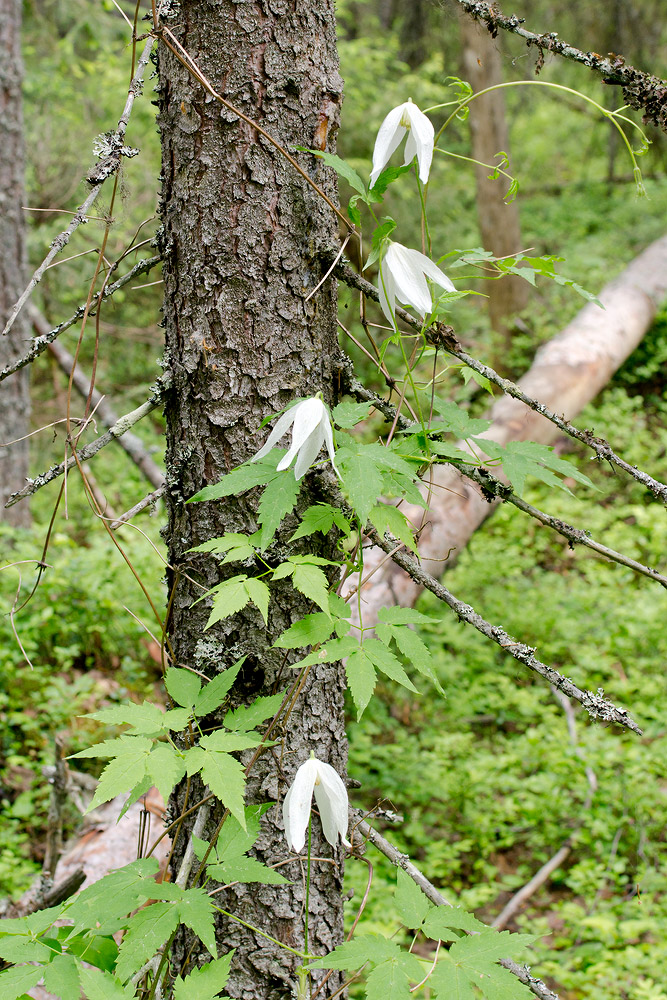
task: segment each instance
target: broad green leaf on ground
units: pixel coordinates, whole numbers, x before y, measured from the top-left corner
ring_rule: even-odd
[[[280,472],[277,476],[268,482],[262,494],[258,509],[258,521],[261,527],[259,546],[262,550],[267,548],[284,517],[294,509],[299,493],[302,482],[295,479],[294,470],[290,468]]]
[[[377,933],[356,934],[353,939],[342,944],[333,949],[328,955],[309,964],[310,969],[327,969],[350,970],[358,969],[367,962],[377,964],[390,960],[396,960],[401,954],[400,944]]]
[[[332,412],[332,417],[336,425],[343,429],[350,429],[363,420],[367,418],[370,406],[369,402],[356,403],[350,400],[345,400],[337,405]]]
[[[43,966],[26,966],[22,965],[0,972],[0,996],[5,1000],[17,1000],[38,983],[43,974]]]
[[[178,905],[172,902],[156,902],[145,908],[138,911],[130,920],[127,931],[120,946],[116,971],[120,979],[125,981],[145,963],[166,941],[179,924],[179,912]]]
[[[168,743],[158,743],[152,750],[146,761],[146,771],[152,782],[159,790],[166,803],[172,790],[184,775],[186,770],[184,756]]]
[[[236,678],[245,661],[246,657],[244,656],[230,667],[220,673],[205,685],[197,696],[194,703],[194,714],[200,718],[209,714],[222,705]]]
[[[214,922],[214,913],[213,902],[202,887],[185,890],[178,906],[178,911],[181,922],[191,929],[200,939],[213,957],[217,956]]]
[[[184,979],[180,977],[175,981],[173,994],[174,1000],[214,1000],[225,986],[228,980],[231,962],[234,952],[232,950],[222,957],[194,970]]]
[[[222,478],[217,484],[205,487],[191,498],[188,502],[196,502],[214,500],[229,496],[235,496],[253,487],[266,484],[276,476],[276,466],[278,459],[278,449],[274,449],[272,454],[255,463],[247,463],[236,468]],[[285,453],[281,450],[280,457]]]
[[[418,929],[433,906],[421,890],[403,869],[399,867],[397,871],[397,884],[394,897],[400,920],[407,929]]]
[[[416,543],[406,517],[399,509],[391,504],[382,503],[374,505],[369,514],[369,519],[381,536],[388,532],[404,543],[406,547],[412,551],[416,551]]]
[[[72,955],[66,954],[55,955],[51,962],[44,969],[44,985],[47,991],[58,997],[78,1000],[80,993],[80,980],[76,960]]]
[[[193,707],[201,689],[202,681],[196,674],[189,670],[169,666],[165,674],[165,686],[172,699],[178,704],[185,708],[189,709]]]
[[[250,705],[240,707],[227,713],[224,718],[224,727],[233,732],[247,732],[254,729],[266,720],[273,717],[280,706],[284,696],[281,692],[277,694],[258,698]],[[260,740],[258,737],[255,745],[259,745]]]
[[[135,996],[136,992],[133,986],[123,986],[118,978],[97,968],[89,968],[79,963],[79,975],[83,992],[87,1000],[132,1000]]]
[[[319,532],[325,535],[329,532],[334,524],[344,535],[348,536],[351,530],[349,522],[338,508],[326,503],[319,503],[306,509],[302,517],[300,526],[292,536],[291,541]]]
[[[413,995],[410,991],[410,982],[416,983],[421,981],[425,974],[425,969],[416,957],[405,950],[397,956],[376,966],[366,977],[366,994],[367,1000],[413,1000]]]
[[[510,481],[516,493],[520,495],[523,491],[527,476],[532,476],[551,486],[557,487],[572,495],[568,488],[553,472],[572,479],[592,489],[597,489],[591,480],[570,463],[559,458],[551,447],[528,441],[510,441],[505,448],[497,443],[484,439],[473,439],[480,449],[492,460],[500,460],[505,474]]]

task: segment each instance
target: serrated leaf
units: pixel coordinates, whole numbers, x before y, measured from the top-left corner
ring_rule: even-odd
[[[266,549],[274,536],[284,517],[294,509],[300,491],[301,481],[295,479],[294,470],[290,468],[281,472],[265,486],[259,505],[257,517],[261,528],[259,543],[260,550]]]
[[[479,984],[484,997],[488,1000],[533,1000],[534,995],[531,989],[525,985],[520,983],[514,975],[501,966],[496,965],[485,970]]]
[[[220,882],[226,884],[233,882],[268,884],[285,884],[290,881],[277,871],[268,867],[257,859],[245,855],[241,856],[233,856],[230,860],[207,866],[208,874]]]
[[[202,887],[187,889],[178,905],[179,919],[198,936],[214,959],[217,955],[214,922],[214,911],[212,902]]]
[[[409,609],[392,608],[380,610],[379,616],[381,620],[376,627],[376,637],[388,645],[391,640],[395,642],[401,652],[415,669],[431,680],[439,693],[444,694],[442,687],[432,667],[432,659],[430,651],[419,635],[409,627],[409,623],[420,621],[430,621],[426,617]],[[390,614],[394,611],[400,613],[396,615]],[[403,618],[404,624],[399,624]],[[400,612],[407,612],[403,616]]]
[[[77,1000],[80,995],[80,982],[77,964],[73,956],[66,954],[62,954],[54,957],[51,963],[44,968],[44,985],[48,991],[63,1000]]]
[[[319,503],[308,508],[303,514],[300,526],[292,536],[290,541],[319,532],[326,535],[331,529],[334,524],[345,536],[350,534],[350,524],[339,509],[328,504]]]
[[[135,996],[136,990],[131,986],[124,987],[118,978],[97,968],[91,968],[79,965],[79,975],[83,992],[87,1000],[132,1000]]]
[[[265,625],[268,624],[268,609],[270,594],[268,586],[261,580],[257,578],[248,578],[243,584],[250,599],[258,609],[264,621]]]
[[[29,989],[35,986],[43,976],[43,966],[18,966],[13,968],[0,972],[0,994],[4,1000],[17,1000]]]
[[[433,906],[415,883],[400,866],[397,870],[397,884],[395,892],[395,903],[401,921],[407,929],[418,929]]]
[[[440,906],[430,910],[425,920],[422,929],[425,934],[432,939],[448,941],[457,939],[457,935],[451,935],[449,932],[452,928],[478,934],[489,931],[489,927],[480,921],[471,914],[459,907],[445,906]]]
[[[205,755],[202,762],[201,771],[204,780],[213,792],[238,820],[241,825],[245,826],[244,800],[245,782],[244,770],[240,762],[226,753],[213,751],[203,751]]]
[[[240,574],[222,582],[212,589],[209,593],[214,595],[212,609],[204,631],[216,623],[242,610],[251,599],[245,586],[246,574]]]
[[[261,741],[259,735],[255,733],[250,734],[243,732],[244,733],[227,732],[221,729],[219,729],[214,732],[203,737],[200,742],[200,746],[206,750],[219,751],[229,753],[240,751],[256,747]]]
[[[435,1000],[477,1000],[467,973],[459,967],[449,962],[449,957],[446,952],[436,966],[428,981],[431,989],[435,991]]]
[[[412,551],[416,551],[416,543],[405,515],[394,505],[381,503],[374,506],[369,513],[369,519],[382,537],[387,531],[404,543],[406,547]]]
[[[505,448],[496,442],[484,439],[472,439],[491,460],[501,460],[504,472],[517,494],[522,494],[526,478],[530,475],[551,486],[559,488],[572,495],[570,489],[552,473],[570,477],[591,488],[596,489],[591,480],[570,463],[559,458],[550,447],[527,441],[511,441]]]
[[[334,662],[349,656],[358,650],[359,646],[358,641],[354,638],[350,636],[343,637],[329,640],[318,650],[314,651],[304,658],[296,663],[292,665],[292,669],[299,668],[313,664]]]
[[[195,702],[201,689],[201,679],[190,670],[173,667],[168,667],[164,678],[166,689],[173,700],[184,708],[191,709]]]
[[[133,752],[128,751],[123,753],[109,762],[104,769],[100,777],[98,785],[92,800],[86,811],[88,813],[99,805],[112,799],[117,795],[132,790],[145,776],[148,755],[152,747],[152,743],[149,739],[142,737],[131,737],[135,744],[135,748]]]
[[[413,996],[410,991],[410,981],[420,982],[424,975],[424,970],[416,957],[407,952],[403,952],[396,957],[379,965],[366,976],[366,992],[367,1000],[413,1000]]]
[[[350,429],[363,420],[367,418],[370,406],[368,402],[356,403],[349,400],[340,403],[332,410],[332,419],[337,426],[343,429]]]
[[[10,963],[17,964],[31,962],[49,962],[53,953],[51,949],[41,941],[37,941],[27,936],[21,935],[9,935],[0,938],[0,957]],[[2,928],[0,923],[0,933]]]
[[[118,953],[118,946],[113,937],[90,933],[68,936],[66,942],[68,952],[80,959],[101,969],[112,972],[115,967]],[[69,932],[72,928],[66,928]]]
[[[291,649],[312,646],[325,641],[331,636],[335,628],[336,620],[331,618],[328,614],[321,612],[306,615],[283,632],[273,645],[278,648]]]
[[[343,490],[348,497],[362,524],[365,525],[370,511],[377,501],[382,492],[383,477],[381,469],[375,461],[370,462],[361,450],[364,446],[356,444],[345,445],[337,451],[337,463],[342,479]]]
[[[59,918],[63,909],[63,905],[41,910],[20,918],[3,918],[0,926],[2,935],[16,934],[21,935],[38,935],[51,926],[55,920]]]
[[[234,710],[227,713],[224,719],[224,724],[227,729],[236,732],[246,732],[254,729],[267,719],[273,717],[283,701],[283,693],[278,694],[257,698],[250,706],[241,706]]]
[[[146,761],[146,771],[152,782],[157,787],[165,802],[168,801],[170,793],[183,776],[186,770],[184,758],[170,745],[166,743],[160,743],[153,748]]]
[[[174,1000],[214,1000],[225,986],[228,980],[231,962],[234,953],[233,949],[220,959],[215,959],[206,965],[194,970],[184,979],[180,977],[175,981],[173,994]]]
[[[145,701],[142,705],[130,703],[101,710],[95,713],[91,713],[88,717],[108,724],[117,725],[128,724],[132,726],[126,735],[138,735],[155,736],[169,731],[169,727],[165,720],[165,713],[156,705]]]
[[[419,692],[411,681],[397,658],[388,648],[385,644],[378,639],[370,639],[363,642],[363,647],[374,665],[393,680],[415,693]]]
[[[401,953],[400,946],[395,942],[379,934],[371,933],[356,935],[351,941],[347,941],[333,949],[328,955],[309,964],[308,969],[327,969],[350,970],[357,969],[369,961],[377,964],[397,958]]]
[[[457,437],[465,440],[472,436],[481,434],[490,427],[490,421],[476,418],[471,418],[466,409],[451,400],[442,399],[436,396],[433,402],[434,408],[441,419],[434,422],[430,429],[431,433],[438,432],[444,432],[451,433]]]
[[[157,873],[159,866],[157,858],[151,857],[141,859],[108,874],[93,884],[82,890],[64,909],[63,915],[79,928],[94,928],[102,915],[104,919],[113,919],[117,916],[127,914],[153,895],[157,887],[153,877]]]
[[[346,180],[349,185],[362,196],[366,197],[366,188],[362,180],[350,164],[336,155],[326,151],[304,147],[295,147],[301,151],[310,153],[318,158],[323,160],[325,164],[333,169],[341,177]]]
[[[245,661],[245,655],[234,664],[219,674],[205,685],[197,696],[194,705],[195,716],[202,717],[207,715],[222,705],[227,694],[231,689]]]
[[[178,925],[179,921],[178,906],[171,902],[157,902],[139,911],[132,917],[120,947],[116,970],[120,979],[125,981],[145,963],[165,942]]]
[[[255,463],[247,463],[236,468],[222,478],[217,484],[205,487],[186,502],[197,502],[214,500],[229,496],[235,496],[259,485],[264,485],[276,476],[276,461],[268,457]]]
[[[122,736],[112,740],[107,740],[71,755],[66,759],[83,758],[105,758],[118,757],[125,754],[136,754],[138,744],[137,742],[138,738],[124,733]],[[144,745],[151,745],[151,741],[144,739],[143,741]]]
[[[448,953],[451,960],[464,966],[476,969],[482,969],[487,965],[508,956],[512,950],[533,943],[535,939],[532,935],[515,934],[505,931],[499,932],[488,928],[483,932],[461,938],[452,945]]]
[[[436,620],[412,608],[407,608],[396,606],[379,608],[378,617],[381,622],[393,625],[426,624],[434,624]]]
[[[127,812],[130,807],[144,795],[148,793],[153,784],[152,780],[147,773],[143,780],[134,786],[124,803],[120,811],[118,819],[120,820]]]
[[[364,647],[355,643],[355,649],[348,655],[345,667],[347,682],[350,693],[357,708],[357,718],[360,718],[368,704],[375,688],[376,680],[375,668]]]
[[[301,593],[328,614],[329,608],[329,583],[323,571],[319,566],[306,563],[295,565],[293,576],[293,586]]]

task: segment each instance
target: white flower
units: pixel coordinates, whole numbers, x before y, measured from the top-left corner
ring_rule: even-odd
[[[432,300],[431,293],[426,281],[426,276],[446,291],[457,291],[451,281],[428,257],[416,250],[407,248],[398,243],[390,242],[380,263],[380,279],[378,287],[381,308],[390,323],[394,325],[395,301],[411,306],[423,317],[432,310]]]
[[[339,834],[344,846],[351,847],[346,837],[348,825],[348,796],[344,783],[334,768],[313,756],[298,768],[292,785],[286,794],[283,805],[283,820],[287,842],[290,849],[297,853],[303,849],[311,810],[313,792],[320,815],[324,836],[332,846],[336,846]]]
[[[418,161],[420,181],[427,183],[433,154],[434,142],[434,128],[432,123],[418,107],[411,100],[391,110],[380,126],[374,147],[372,172],[370,176],[371,188],[387,164],[407,132],[404,165],[409,164],[416,155]]]
[[[264,457],[279,441],[293,423],[292,440],[291,445],[287,453],[278,464],[277,471],[288,469],[296,455],[295,476],[297,480],[303,477],[318,455],[325,443],[335,474],[341,478],[335,465],[332,429],[327,408],[319,397],[312,397],[292,407],[279,418],[266,443],[253,457],[250,461],[256,461]]]

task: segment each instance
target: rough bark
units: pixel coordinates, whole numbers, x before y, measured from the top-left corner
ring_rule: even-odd
[[[0,0],[0,163],[0,329],[4,326],[11,309],[23,289],[25,256],[25,231],[22,207],[24,203],[23,185],[24,165],[23,128],[21,91],[22,67],[20,44],[21,26],[21,0]],[[30,513],[27,503],[5,510],[4,503],[9,495],[23,486],[28,475],[28,440],[9,445],[4,444],[25,436],[29,430],[30,406],[27,369],[7,379],[0,387],[0,520],[16,526],[29,525]],[[0,336],[0,370],[24,353],[29,334],[27,319],[22,317],[6,337]]]
[[[488,167],[475,164],[477,214],[483,246],[499,257],[515,254],[521,249],[521,238],[518,202],[505,203],[507,181],[501,177],[490,181]],[[504,92],[498,89],[470,103],[468,120],[471,134],[472,156],[483,164],[498,164],[497,154],[501,151],[509,152],[509,139]],[[499,43],[469,17],[460,17],[460,23],[463,52],[464,75],[476,93],[503,82],[502,64]],[[528,284],[522,279],[512,275],[501,280],[485,282],[484,292],[488,295],[488,306],[491,323],[494,330],[507,332],[505,320],[525,307],[528,299]]]
[[[650,245],[619,276],[602,290],[599,297],[606,309],[590,303],[553,339],[541,347],[531,368],[518,383],[524,392],[571,420],[605,385],[647,332],[661,303],[667,294],[667,235]],[[476,529],[494,509],[474,484],[446,465],[433,470],[433,485],[426,525],[420,536],[419,552],[423,569],[439,577],[449,563],[454,562]],[[503,444],[511,440],[530,440],[550,445],[560,433],[556,426],[517,400],[504,396],[495,403],[489,415],[493,424],[485,436]],[[377,620],[378,609],[387,605],[412,606],[422,589],[389,560],[382,566],[362,589],[364,626],[372,626]],[[367,574],[384,555],[372,549],[364,560]],[[423,510],[403,506],[403,511],[418,524],[422,522]]]
[[[185,504],[186,499],[254,454],[269,432],[257,432],[261,419],[282,409],[291,399],[320,391],[332,401],[336,352],[336,292],[331,281],[308,303],[304,299],[323,275],[316,251],[336,238],[333,216],[316,194],[257,132],[208,96],[162,43],[159,52],[159,104],[163,159],[162,207],[167,360],[173,384],[167,400],[167,489],[169,561],[208,588],[241,568],[219,566],[208,557],[188,553],[191,547],[230,531],[254,531],[257,498],[254,494],[219,502]],[[185,0],[170,25],[217,91],[293,151],[295,146],[333,148],[342,87],[337,64],[332,0],[262,0],[253,4],[225,0]],[[275,587],[267,628],[253,606],[205,632],[209,602],[194,603],[203,591],[183,576],[170,576],[175,592],[168,627],[176,660],[213,676],[246,654],[237,697],[244,702],[284,688],[293,676],[282,652],[270,648],[277,635],[310,608],[284,582]],[[283,744],[261,758],[249,777],[247,802],[277,801],[311,750],[345,774],[346,756],[341,667],[321,666],[311,674],[283,733]],[[238,923],[220,920],[217,933],[221,950],[236,949],[228,995],[253,1000],[290,997],[296,985],[296,958]],[[236,885],[217,897],[220,905],[294,948],[304,947],[304,885],[298,860],[281,870],[295,881],[287,887]],[[341,853],[335,850],[335,864],[314,865],[310,897],[310,952],[323,955],[342,938]],[[288,858],[279,810],[273,807],[266,815],[257,853],[268,864]],[[296,521],[288,516],[266,557],[275,566],[284,559]],[[314,179],[335,198],[335,182],[323,165],[308,154],[296,154]],[[175,967],[183,970],[192,940],[185,936],[174,944]],[[317,857],[332,855],[314,822],[313,851]],[[300,509],[317,499],[307,475],[300,496]],[[183,785],[170,803],[174,816],[184,803]],[[340,980],[332,975],[321,995],[329,996]],[[197,942],[190,962],[196,964],[205,954]],[[186,843],[181,836],[175,854],[176,869]],[[207,837],[222,813],[218,808],[207,825]],[[191,789],[190,802],[202,791]]]

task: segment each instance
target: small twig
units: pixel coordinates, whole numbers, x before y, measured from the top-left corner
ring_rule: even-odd
[[[151,493],[146,496],[131,508],[111,523],[110,529],[115,530],[133,519],[135,515],[139,513],[162,497],[165,491],[165,486],[163,485]]]

